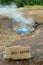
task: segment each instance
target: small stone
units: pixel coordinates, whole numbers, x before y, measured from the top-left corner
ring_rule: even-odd
[[[19,64],[19,61],[16,61],[17,64]]]

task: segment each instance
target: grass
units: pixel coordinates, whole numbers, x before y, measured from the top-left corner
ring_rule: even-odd
[[[43,8],[43,6],[39,5],[37,5],[29,6],[25,5],[24,8]]]

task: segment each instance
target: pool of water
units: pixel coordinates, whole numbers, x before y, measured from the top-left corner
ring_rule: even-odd
[[[20,28],[16,28],[15,30],[17,33],[24,34],[32,32],[31,31],[31,29],[26,27],[18,27]]]

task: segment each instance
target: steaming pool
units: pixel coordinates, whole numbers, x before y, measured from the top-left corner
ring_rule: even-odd
[[[24,27],[18,27],[20,28],[15,28],[17,29],[13,30],[20,34],[26,34],[31,32],[32,30],[30,28]]]

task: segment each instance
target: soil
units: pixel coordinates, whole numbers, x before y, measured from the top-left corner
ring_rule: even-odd
[[[38,8],[40,9],[34,8],[36,9],[29,8],[31,9],[27,8],[23,8],[25,9],[18,9],[18,13],[20,10],[20,13],[24,16],[28,18],[32,17],[33,19],[39,23],[40,23],[42,24],[38,26],[34,33],[31,33],[31,36],[30,34],[24,35],[23,36],[19,34],[18,34],[12,30],[7,27],[8,22],[11,22],[13,20],[8,18],[9,17],[1,16],[0,14],[0,65],[25,65],[23,64],[28,65],[43,65],[43,8]],[[7,60],[3,58],[2,53],[7,46],[12,46],[13,45],[29,45],[31,47],[33,55],[34,55],[34,57],[30,59],[24,60]],[[34,53],[33,54],[33,52],[34,52]]]

